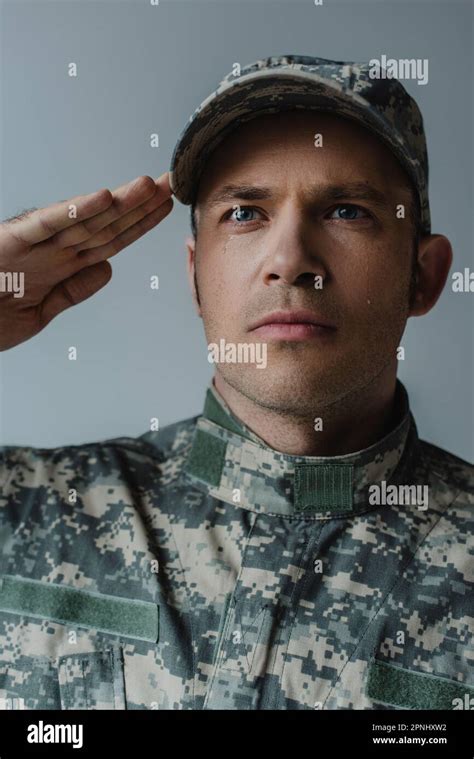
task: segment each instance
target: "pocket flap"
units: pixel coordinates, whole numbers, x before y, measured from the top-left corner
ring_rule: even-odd
[[[58,659],[58,677],[60,694],[61,710],[94,710],[113,709],[122,710],[126,709],[123,655],[122,647],[113,647],[108,650],[62,656]]]
[[[466,708],[465,703],[470,703],[470,697],[474,696],[474,688],[460,682],[426,673],[417,672],[403,668],[397,665],[379,660],[373,660],[369,665],[366,692],[367,696],[373,700],[388,705],[392,705],[408,709],[449,710]]]
[[[65,624],[74,624],[104,632],[156,643],[159,639],[159,605],[150,602],[102,594],[58,584],[13,576],[3,575],[0,579],[0,610],[49,620]]]

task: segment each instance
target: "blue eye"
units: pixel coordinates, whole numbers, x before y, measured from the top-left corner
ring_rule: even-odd
[[[236,206],[230,211],[226,213],[226,218],[230,218],[233,222],[238,224],[242,222],[248,222],[256,220],[254,219],[242,219],[241,215],[249,212],[250,211],[256,211],[257,209],[252,206]],[[232,219],[232,216],[239,214],[240,219]]]
[[[341,204],[330,212],[329,218],[333,218],[337,220],[350,221],[368,218],[372,215],[363,208],[354,204]],[[255,218],[250,218],[247,216],[259,211],[256,207],[248,205],[236,205],[225,214],[224,218],[239,226],[258,220]],[[337,216],[332,215],[337,212]]]
[[[338,218],[341,220],[356,220],[360,218],[366,218],[370,216],[365,210],[359,206],[352,204],[339,204],[331,213],[331,215],[340,209],[344,209],[344,214],[334,218]],[[362,216],[357,217],[355,214],[359,211],[363,211],[365,215],[361,217]],[[348,208],[349,212],[347,213]]]

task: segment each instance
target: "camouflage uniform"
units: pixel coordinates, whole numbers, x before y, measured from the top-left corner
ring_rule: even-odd
[[[30,709],[395,709],[399,708],[444,709],[474,708],[473,643],[473,537],[474,467],[437,447],[419,440],[405,389],[398,380],[396,398],[397,418],[388,435],[367,449],[340,457],[311,457],[282,454],[269,447],[232,413],[211,384],[201,415],[144,435],[52,449],[3,447],[0,466],[0,698]],[[419,195],[421,231],[430,233],[427,156],[422,117],[415,102],[395,79],[373,79],[368,65],[302,56],[279,56],[258,61],[227,77],[196,111],[179,139],[172,158],[170,183],[177,200],[190,204],[206,159],[224,136],[254,115],[295,108],[329,110],[366,126],[386,144],[408,173]],[[378,484],[399,489],[428,487],[428,508],[387,497],[375,504],[371,489]]]
[[[203,414],[141,436],[51,449],[3,447],[0,474],[0,698],[23,699],[26,709],[415,709],[474,708],[473,641],[473,544],[474,466],[418,438],[405,387],[397,380],[396,417],[391,431],[379,442],[357,453],[327,458],[287,455],[274,451],[235,417],[212,385],[208,388]],[[369,487],[381,483],[429,486],[429,506],[370,503]]]

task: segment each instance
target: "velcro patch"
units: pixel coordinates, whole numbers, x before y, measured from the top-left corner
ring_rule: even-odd
[[[187,471],[193,476],[212,486],[219,486],[225,459],[226,448],[227,446],[226,442],[203,430],[196,428],[192,448],[187,463]]]
[[[48,582],[5,575],[0,578],[0,610],[66,624],[73,624],[105,632],[157,643],[159,639],[159,605],[149,602],[102,594]]]
[[[340,512],[351,511],[353,503],[353,465],[295,464],[294,491],[294,501],[296,511],[307,512]]]
[[[415,672],[396,665],[378,660],[373,660],[369,666],[366,693],[369,698],[382,703],[408,709],[448,710],[467,708],[462,705],[474,695],[474,688],[457,681],[427,673]]]

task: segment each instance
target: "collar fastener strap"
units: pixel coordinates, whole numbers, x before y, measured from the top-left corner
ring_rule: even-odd
[[[309,514],[313,513],[350,512],[353,506],[353,465],[345,464],[303,464],[294,464],[293,491],[293,510],[298,513]],[[214,488],[219,488],[224,468],[226,458],[227,442],[203,429],[196,427],[193,444],[187,464],[187,473]],[[233,473],[238,474],[238,469]]]
[[[351,511],[353,503],[352,497],[353,493],[353,465],[296,464],[294,476],[294,504],[296,512],[323,512],[332,511],[336,512]]]

